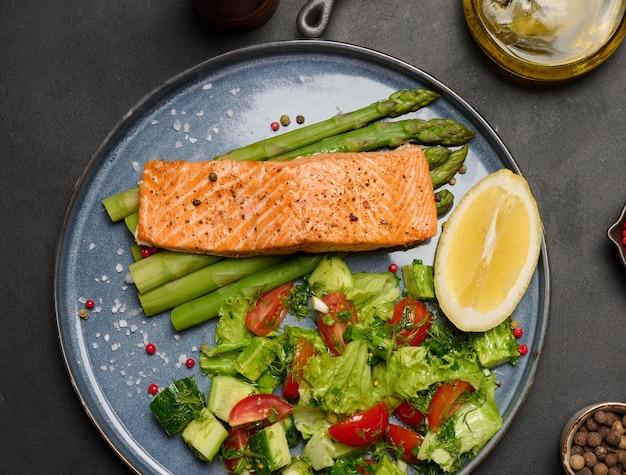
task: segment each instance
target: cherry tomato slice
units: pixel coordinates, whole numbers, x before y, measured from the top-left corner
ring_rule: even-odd
[[[431,401],[427,418],[430,430],[435,431],[444,422],[457,410],[461,403],[457,401],[462,394],[467,391],[473,392],[474,389],[471,384],[465,381],[456,380],[452,382],[439,385],[435,392]]]
[[[248,445],[249,433],[246,429],[237,429],[235,430],[230,430],[227,437],[223,443],[221,449],[221,460],[226,470],[230,473],[235,473],[240,472],[239,467],[246,462],[243,457],[243,449]]]
[[[247,312],[246,319],[246,325],[251,332],[258,336],[266,336],[277,328],[281,324],[288,312],[288,299],[294,286],[294,282],[289,282],[278,287],[263,294],[257,298],[252,309]]]
[[[392,445],[397,456],[406,462],[415,464],[420,462],[416,455],[424,439],[422,435],[410,429],[393,424],[389,424],[386,433],[386,440]]]
[[[272,424],[288,417],[293,412],[293,407],[286,401],[278,396],[271,394],[253,394],[242,399],[234,405],[229,416],[229,423],[232,429],[242,429],[261,428]]]
[[[426,415],[424,414],[413,406],[407,401],[403,401],[400,405],[398,405],[394,411],[394,415],[408,426],[413,428],[417,427],[420,423],[426,419]]]
[[[283,397],[288,398],[299,398],[299,385],[302,378],[303,369],[310,358],[318,353],[311,342],[301,336],[296,343],[294,351],[294,358],[288,370],[283,386]]]
[[[342,421],[329,427],[329,435],[336,441],[352,447],[364,447],[369,445],[384,437],[389,418],[388,410],[384,402],[381,401],[372,407],[357,413]]]
[[[422,303],[412,298],[404,298],[397,303],[394,308],[394,313],[389,322],[393,327],[396,337],[397,342],[399,346],[417,346],[423,342],[427,335],[432,319],[432,315]]]
[[[340,292],[333,292],[321,298],[329,308],[329,313],[325,314],[318,311],[318,328],[323,340],[333,355],[338,356],[344,353],[346,343],[343,337],[348,323],[354,323],[358,321],[358,316],[353,303],[347,299],[344,293]]]

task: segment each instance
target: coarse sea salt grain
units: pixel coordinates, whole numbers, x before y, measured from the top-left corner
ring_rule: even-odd
[[[219,128],[215,127],[212,129],[215,134],[219,133]]]
[[[178,119],[174,121],[173,126],[174,130],[179,131],[180,131],[182,127],[182,123]]]
[[[212,135],[209,133],[208,133],[205,138],[205,140],[210,142],[212,139]]]
[[[114,351],[118,350],[121,346],[121,343],[117,342],[111,345],[111,350]]]
[[[121,263],[118,263],[115,268],[116,272],[120,273],[123,272],[124,269]]]
[[[197,142],[197,139],[193,137],[190,137],[189,140],[189,142],[193,144]]]
[[[154,125],[158,124],[159,122],[158,120],[154,119],[152,121],[151,119],[151,124]]]
[[[228,117],[232,118],[234,115],[234,111],[232,110],[227,110],[226,113]]]
[[[181,148],[183,144],[182,143],[181,141],[176,141],[175,146],[175,148]]]
[[[133,163],[132,161],[132,166],[134,170],[134,171],[138,171],[140,170],[140,166],[138,162],[134,161]]]
[[[88,247],[89,250],[92,250],[96,248],[96,244],[94,243],[90,243]]]
[[[114,305],[111,309],[111,313],[116,313],[121,312],[119,313],[124,313],[126,309],[125,304],[123,304],[118,298],[114,298]]]
[[[186,122],[183,125],[183,131],[186,133],[188,133],[190,129],[190,124]]]
[[[175,116],[177,113],[176,109],[171,109],[170,114],[173,116]]]
[[[122,328],[127,328],[128,326],[128,324],[127,320],[121,319],[123,320],[119,320],[119,327]]]
[[[117,253],[117,255],[121,255],[120,256],[124,254],[124,249],[122,248],[118,248]]]
[[[230,91],[232,95],[236,95],[240,92],[240,88],[236,87],[238,88],[234,88],[230,90]]]
[[[196,116],[199,117],[203,116],[204,115],[204,111],[203,110],[199,110],[201,111],[196,112]]]
[[[184,354],[180,354],[182,355],[179,355],[177,363],[174,365],[178,368],[179,368],[186,362],[187,358],[188,357]]]
[[[202,90],[208,90],[212,89],[212,85],[211,83],[207,83],[202,86]]]

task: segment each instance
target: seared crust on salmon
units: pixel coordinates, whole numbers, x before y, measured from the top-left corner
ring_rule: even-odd
[[[412,245],[434,236],[437,230],[437,215],[431,178],[426,160],[420,147],[412,146],[392,151],[321,154],[285,162],[269,161],[258,162],[223,160],[200,162],[153,160],[146,164],[142,175],[136,240],[140,243],[173,250],[237,257],[273,254],[288,254],[300,251],[315,253],[337,251],[356,251]]]

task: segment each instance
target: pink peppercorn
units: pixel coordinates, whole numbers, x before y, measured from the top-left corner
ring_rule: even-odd
[[[195,365],[195,360],[192,358],[190,358],[186,360],[186,363],[185,363],[188,368],[193,368]]]
[[[272,131],[277,131],[279,129],[280,125],[279,123],[275,121],[276,122],[272,122],[270,125]]]
[[[520,327],[516,327],[513,331],[513,336],[514,334],[515,338],[521,338],[521,337],[523,334],[523,329]]]
[[[528,345],[523,344],[519,346],[518,349],[519,354],[523,356],[527,354],[529,350],[527,346]]]
[[[89,299],[90,300],[86,300],[85,305],[86,308],[89,309],[93,309],[95,306],[95,302],[93,300]]]
[[[156,384],[150,384],[148,388],[148,393],[152,395],[154,395],[158,393],[159,389],[158,385]]]
[[[145,350],[147,354],[151,355],[155,353],[156,351],[156,347],[153,343],[149,343],[145,346]]]
[[[389,272],[394,273],[396,273],[398,270],[398,265],[394,263],[391,263],[388,268]]]

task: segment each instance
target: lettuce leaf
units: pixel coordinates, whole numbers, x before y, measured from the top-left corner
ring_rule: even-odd
[[[304,369],[303,379],[311,386],[307,390],[307,397],[312,405],[341,416],[346,416],[373,406],[377,401],[373,399],[372,386],[372,373],[371,368],[368,364],[368,350],[365,341],[356,341],[348,342],[344,354],[334,357],[324,354],[312,357]]]
[[[348,299],[352,300],[356,307],[360,323],[366,326],[370,326],[375,318],[385,321],[392,317],[395,303],[400,298],[399,281],[397,275],[390,272],[382,273],[355,273],[353,276],[353,289],[347,289],[347,295]]]
[[[454,413],[449,421],[444,425],[442,430],[427,433],[418,453],[418,458],[435,462],[448,472],[456,471],[464,458],[475,455],[500,429],[503,423],[495,397],[496,381],[492,375],[484,380],[480,390]]]
[[[246,327],[245,320],[250,300],[240,297],[226,300],[220,308],[219,313],[220,317],[217,324],[215,335],[215,339],[218,346],[232,344],[242,346],[247,344],[251,339],[253,335],[251,331]]]

